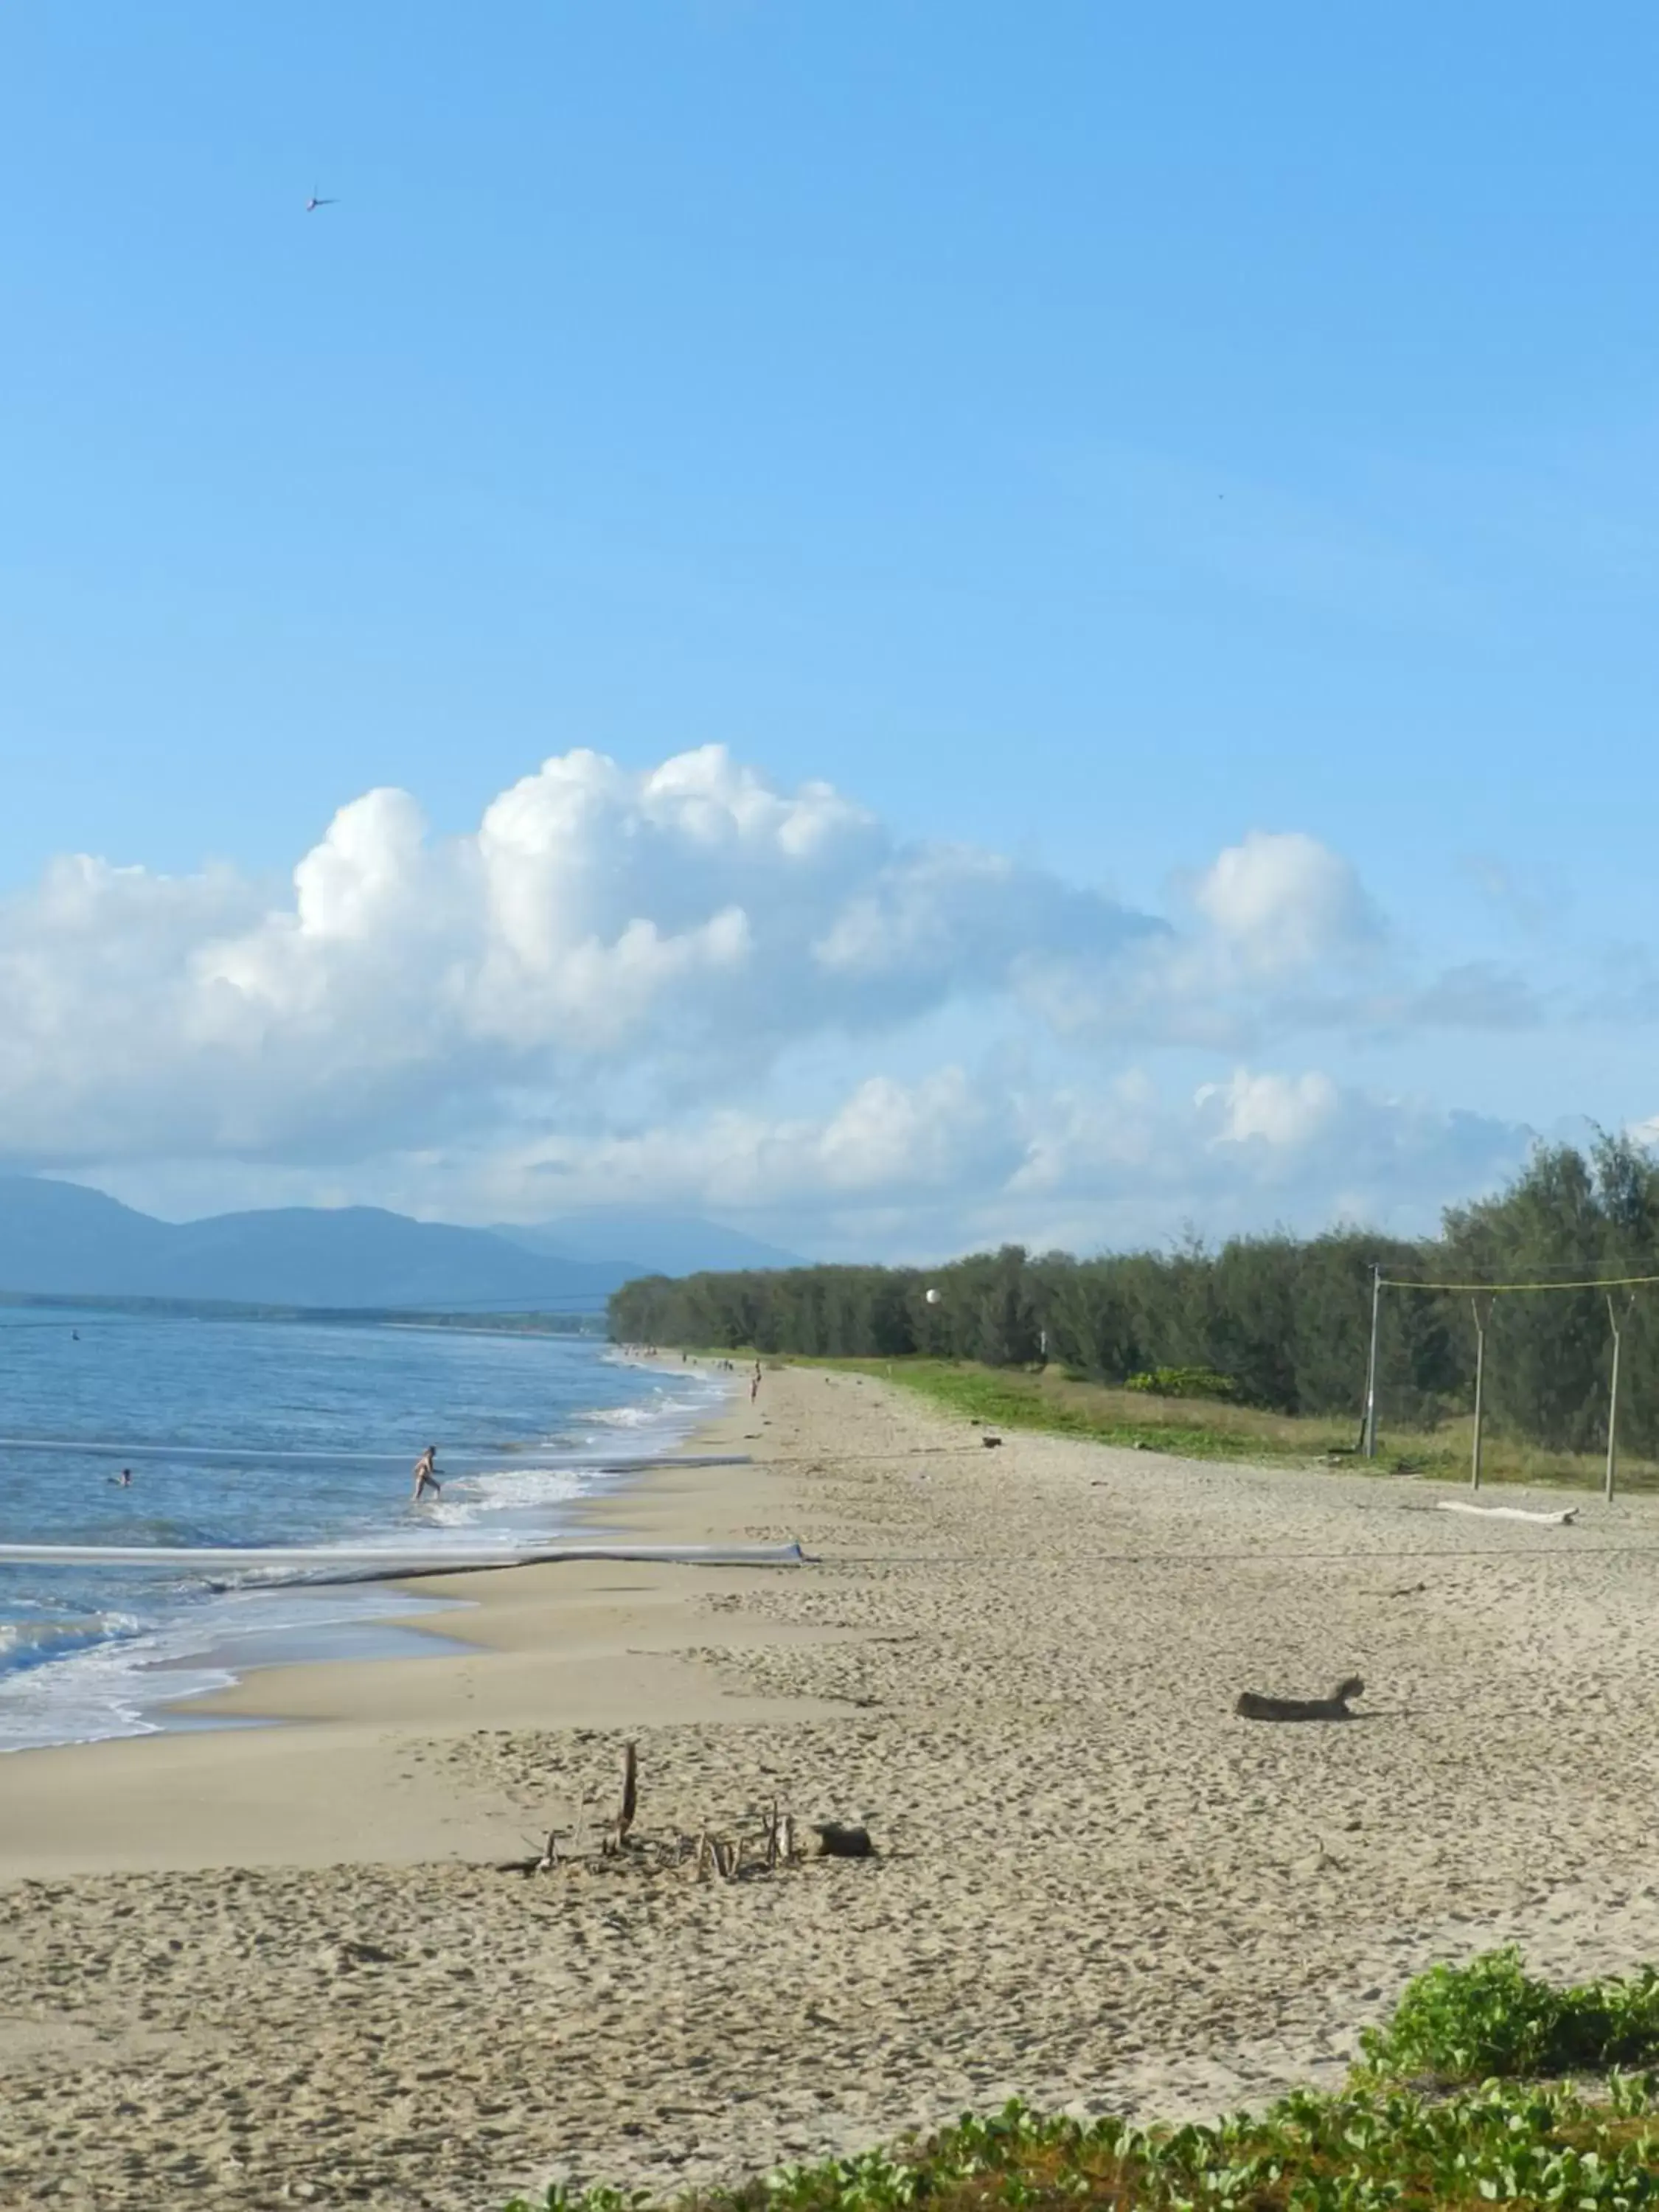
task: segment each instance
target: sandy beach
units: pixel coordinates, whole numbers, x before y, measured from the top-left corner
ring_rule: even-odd
[[[1659,1958],[1659,1877],[1650,1851],[1659,1790],[1659,1510],[1646,1500],[1588,1504],[1572,1528],[1468,1520],[1432,1510],[1437,1492],[1393,1479],[1251,1470],[1011,1434],[1000,1449],[873,1381],[787,1370],[697,1441],[753,1453],[751,1467],[664,1470],[604,1514],[656,1540],[803,1541],[817,1563],[793,1571],[581,1564],[464,1578],[433,1657],[265,1669],[212,1702],[229,1726],[0,1760],[0,2204],[89,2209],[368,2204],[392,2212],[488,2212],[555,2178],[680,2185],[875,2141],[1012,2094],[1080,2109],[1200,2114],[1342,2074],[1355,2034],[1425,1965],[1516,1940],[1540,1970],[1580,1976]],[[775,1797],[801,1817],[867,1820],[880,1855],[726,1884],[617,1869],[522,1877],[494,1870],[587,1796],[608,1804],[628,1739],[640,1747],[642,1832],[730,1821]],[[1352,1671],[1368,1684],[1349,1724],[1274,1729],[1234,1717],[1240,1688],[1315,1695]]]

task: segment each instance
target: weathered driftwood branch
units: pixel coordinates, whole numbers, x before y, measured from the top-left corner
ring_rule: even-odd
[[[625,1746],[623,1790],[619,1810],[612,1831],[612,1847],[618,1854],[623,1849],[635,1818],[638,1801],[636,1746],[631,1741]]]
[[[866,1827],[833,1821],[813,1825],[804,1833],[792,1814],[782,1811],[775,1796],[757,1816],[751,1808],[748,1819],[759,1819],[758,1832],[738,1828],[723,1833],[705,1824],[695,1836],[676,1830],[657,1838],[635,1833],[640,1797],[636,1745],[625,1745],[622,1796],[617,1814],[600,1832],[597,1855],[587,1844],[587,1800],[583,1801],[569,1832],[550,1828],[539,1854],[502,1864],[497,1870],[530,1875],[621,1861],[649,1873],[690,1869],[695,1879],[738,1880],[748,1870],[769,1874],[811,1856],[864,1857],[874,1856],[874,1846]]]
[[[1348,1709],[1348,1699],[1364,1694],[1364,1684],[1358,1676],[1351,1676],[1340,1682],[1328,1698],[1322,1699],[1290,1699],[1246,1691],[1240,1693],[1234,1709],[1238,1716],[1260,1721],[1285,1722],[1343,1721],[1352,1717]]]
[[[1504,1506],[1480,1506],[1464,1501],[1442,1500],[1437,1502],[1439,1510],[1492,1518],[1502,1518],[1547,1526],[1567,1526],[1574,1524],[1580,1509],[1576,1506],[1557,1510],[1538,1511]]]
[[[635,1745],[630,1741],[625,1746],[623,1790],[618,1811],[605,1837],[602,1845],[602,1855],[609,1856],[621,1855],[626,1847],[637,1810],[637,1759]]]

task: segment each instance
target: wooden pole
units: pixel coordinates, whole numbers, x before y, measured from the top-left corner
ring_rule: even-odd
[[[1370,1338],[1364,1421],[1364,1456],[1372,1460],[1376,1455],[1378,1337],[1382,1280],[1380,1263],[1374,1265]]]
[[[1485,1329],[1477,1299],[1472,1297],[1471,1304],[1477,1339],[1477,1358],[1474,1385],[1474,1422],[1470,1485],[1472,1491],[1480,1491],[1481,1476]]]
[[[1606,1465],[1603,1492],[1604,1501],[1610,1503],[1614,1496],[1616,1475],[1616,1431],[1621,1339],[1618,1314],[1612,1296],[1608,1293],[1607,1301],[1613,1338],[1613,1346]]]

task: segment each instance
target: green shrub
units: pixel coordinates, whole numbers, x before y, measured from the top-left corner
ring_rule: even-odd
[[[1129,1389],[1166,1397],[1194,1398],[1237,1402],[1242,1395],[1236,1378],[1202,1366],[1164,1366],[1128,1376],[1124,1387]]]
[[[1518,1951],[1511,1947],[1480,1956],[1465,1967],[1437,1966],[1410,1982],[1386,2027],[1363,2033],[1360,2044],[1370,2075],[1396,2080],[1426,2078],[1446,2082],[1589,2072],[1644,2064],[1659,2058],[1659,1974],[1649,1966],[1637,1977],[1559,1989],[1524,1973]]]

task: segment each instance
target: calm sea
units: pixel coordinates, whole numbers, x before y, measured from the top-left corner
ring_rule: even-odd
[[[377,1325],[343,1326],[168,1318],[58,1310],[0,1309],[0,1541],[171,1546],[407,1546],[411,1554],[487,1541],[530,1544],[568,1528],[573,1504],[607,1486],[599,1460],[670,1450],[720,1402],[718,1387],[696,1374],[623,1365],[592,1340]],[[407,1596],[368,1587],[306,1588],[307,1570],[212,1579],[184,1568],[77,1564],[69,1568],[0,1565],[0,1750],[140,1733],[189,1716],[177,1700],[233,1679],[239,1662],[325,1648],[410,1606]],[[437,1443],[441,1501],[410,1504],[410,1465],[425,1444]]]

